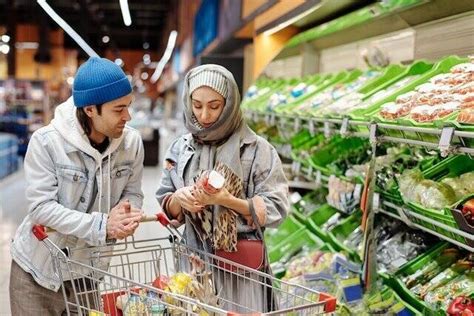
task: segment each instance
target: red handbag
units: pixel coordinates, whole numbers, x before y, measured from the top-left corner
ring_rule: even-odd
[[[263,233],[257,219],[252,199],[248,199],[249,209],[255,224],[257,227],[257,240],[241,239],[237,241],[237,251],[233,252],[229,252],[222,250],[216,250],[214,255],[228,260],[255,270],[262,270],[266,264],[266,251],[263,239]],[[218,266],[229,271],[234,272],[239,268],[236,266],[216,259]]]

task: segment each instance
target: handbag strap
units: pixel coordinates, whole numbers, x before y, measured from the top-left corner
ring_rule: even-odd
[[[254,223],[257,228],[258,237],[263,241],[264,239],[264,237],[262,229],[258,221],[258,219],[256,215],[256,210],[255,212],[254,204],[252,199],[247,199],[249,207],[249,211],[252,217]]]

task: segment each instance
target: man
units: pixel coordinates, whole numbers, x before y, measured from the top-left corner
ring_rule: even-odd
[[[57,107],[53,121],[33,134],[29,145],[24,164],[27,187],[28,214],[18,229],[12,243],[11,252],[13,258],[10,283],[11,310],[13,315],[60,315],[66,310],[61,283],[54,271],[50,251],[32,235],[32,225],[39,224],[52,228],[55,232],[49,234],[50,239],[62,249],[71,249],[81,246],[102,246],[113,240],[122,239],[133,234],[140,220],[143,195],[141,188],[144,155],[142,141],[137,131],[125,125],[130,120],[129,109],[132,99],[130,82],[121,68],[109,60],[92,57],[78,69],[73,86],[73,96]],[[82,283],[77,281],[64,281],[64,293],[72,295],[72,282]],[[107,269],[108,262],[97,263]]]

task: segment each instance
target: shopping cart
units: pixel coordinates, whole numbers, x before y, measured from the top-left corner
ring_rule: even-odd
[[[165,214],[160,213],[143,218],[146,221],[154,220],[159,222],[171,232],[169,238],[160,238],[137,240],[131,238],[112,246],[92,247],[62,250],[48,238],[47,229],[39,225],[33,226],[33,232],[37,238],[43,242],[49,250],[53,259],[54,271],[62,282],[62,290],[68,315],[84,315],[88,316],[111,315],[239,315],[275,315],[279,314],[304,315],[314,315],[334,312],[336,305],[336,299],[330,296],[299,285],[277,279],[270,275],[199,250],[188,247],[177,229],[172,226]],[[83,254],[87,254],[86,261]]]

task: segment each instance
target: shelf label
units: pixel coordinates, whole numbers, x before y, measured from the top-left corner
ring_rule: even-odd
[[[309,118],[308,125],[309,132],[311,136],[315,136],[315,125],[313,120]]]
[[[294,204],[298,203],[302,198],[302,197],[299,192],[296,191],[292,193],[289,198],[291,203]]]
[[[362,187],[363,186],[359,183],[355,185],[354,194],[353,192],[353,197],[356,202],[356,203],[360,202]]]
[[[313,167],[310,165],[307,170],[307,176],[310,180],[311,179],[313,172]]]
[[[342,122],[341,129],[340,128],[340,133],[342,136],[346,136],[348,133],[348,128],[349,120],[348,118],[344,118]]]
[[[375,123],[373,123],[370,125],[369,140],[371,144],[375,144],[377,141],[377,124]]]
[[[269,114],[265,114],[265,121],[266,125],[270,125],[270,116],[272,115]]]
[[[300,118],[296,117],[294,121],[294,128],[295,132],[298,132],[299,131],[301,126],[301,122]]]
[[[327,138],[329,138],[331,135],[330,123],[326,121],[324,123],[324,136]]]
[[[451,143],[454,135],[455,128],[453,127],[444,127],[442,130],[438,147],[439,147],[440,152],[442,157],[445,157],[449,155],[451,147]]]
[[[315,182],[317,186],[321,186],[322,182],[322,177],[321,172],[322,171],[318,170],[317,169],[316,174]]]
[[[380,197],[379,193],[374,193],[373,196],[373,201],[372,199],[373,203],[372,208],[374,210],[378,210],[380,207]]]

